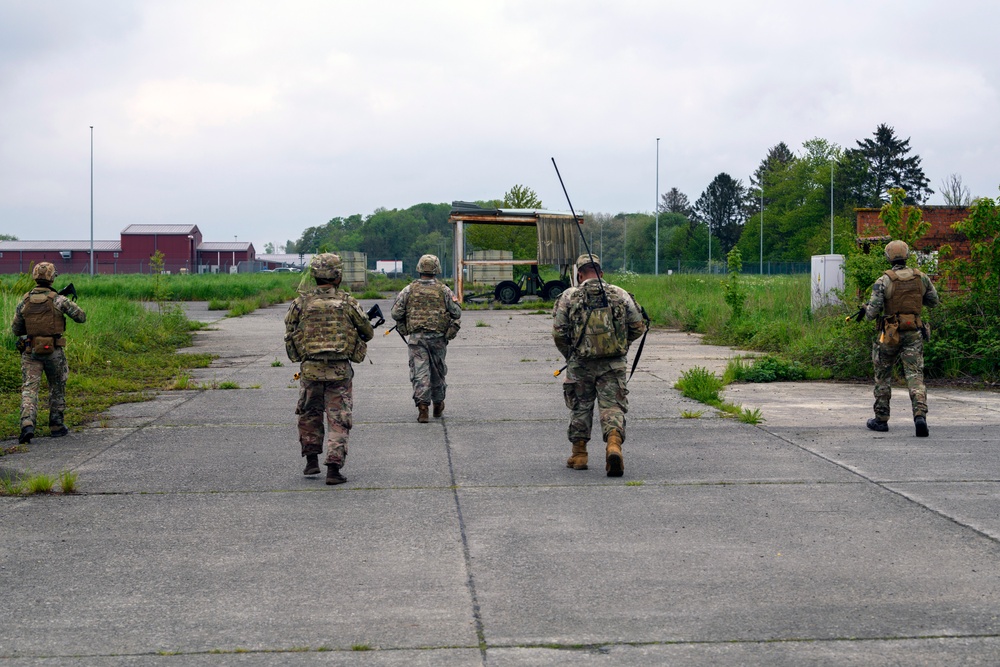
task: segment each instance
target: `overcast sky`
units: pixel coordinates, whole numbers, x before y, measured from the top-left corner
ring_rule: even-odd
[[[93,129],[94,238],[114,240],[131,223],[193,223],[207,240],[281,244],[334,217],[430,202],[500,198],[514,183],[534,188],[548,209],[568,209],[550,160],[555,157],[576,209],[606,213],[653,211],[656,199],[656,140],[659,136],[659,191],[677,187],[694,201],[720,171],[746,182],[771,146],[783,141],[795,151],[816,136],[849,148],[887,122],[919,157],[935,191],[949,174],[959,174],[974,196],[1000,195],[1000,57],[996,54],[1000,4],[994,1],[642,0],[323,0],[182,0],[140,1],[0,0],[0,231],[23,239],[89,239],[91,125]]]

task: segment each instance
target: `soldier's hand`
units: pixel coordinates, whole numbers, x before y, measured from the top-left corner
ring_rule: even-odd
[[[860,306],[858,312],[854,316],[854,320],[859,323],[863,321],[866,317],[867,309],[865,305]]]

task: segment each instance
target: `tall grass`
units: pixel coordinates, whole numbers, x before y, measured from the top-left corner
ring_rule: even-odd
[[[138,274],[102,275],[75,274],[58,276],[57,287],[73,282],[81,299],[95,297],[113,297],[139,301],[155,301],[157,278],[166,301],[209,301],[213,299],[232,300],[256,297],[260,294],[275,291],[282,295],[282,300],[293,299],[302,274],[276,273],[247,274],[160,275]]]
[[[80,304],[87,314],[87,322],[81,325],[71,321],[67,323],[67,346],[65,350],[70,371],[67,387],[66,424],[71,427],[91,420],[99,413],[114,404],[144,399],[148,390],[162,388],[180,369],[208,365],[210,355],[177,355],[174,350],[190,343],[192,326],[179,309],[167,309],[162,313],[152,311],[141,304],[122,297],[102,297],[89,295],[80,298]],[[16,340],[9,327],[21,294],[0,292],[0,320],[5,324],[0,331],[0,439],[17,435],[21,385],[20,357],[15,348]],[[37,428],[47,423],[47,391],[43,381],[43,392],[40,398]]]

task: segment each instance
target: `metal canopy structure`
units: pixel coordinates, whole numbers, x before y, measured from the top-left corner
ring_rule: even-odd
[[[470,202],[454,201],[448,221],[454,225],[454,261],[455,293],[460,302],[464,302],[464,289],[465,267],[473,265],[529,265],[550,264],[560,266],[561,272],[566,273],[580,254],[580,233],[576,226],[584,223],[581,216],[574,217],[572,213],[537,209],[508,209],[484,208]],[[466,259],[465,248],[465,224],[535,226],[538,234],[538,247],[537,260],[476,260]]]

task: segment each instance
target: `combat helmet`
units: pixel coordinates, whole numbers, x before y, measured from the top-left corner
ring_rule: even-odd
[[[51,283],[58,274],[54,265],[49,262],[39,262],[32,268],[32,279],[38,282],[46,282]]]
[[[581,269],[586,265],[593,264],[597,270],[600,270],[601,263],[599,257],[593,253],[588,254],[581,254],[576,261],[576,265],[579,271]]]
[[[310,266],[310,271],[314,279],[332,282],[336,281],[342,274],[343,264],[341,258],[337,255],[333,253],[322,253],[314,256],[311,261]]]
[[[417,263],[416,267],[419,274],[431,274],[435,275],[442,272],[440,261],[437,256],[430,254],[426,254],[421,257]]]
[[[888,261],[893,264],[905,262],[909,253],[909,248],[907,244],[900,240],[893,240],[888,243],[885,248],[885,256]]]

